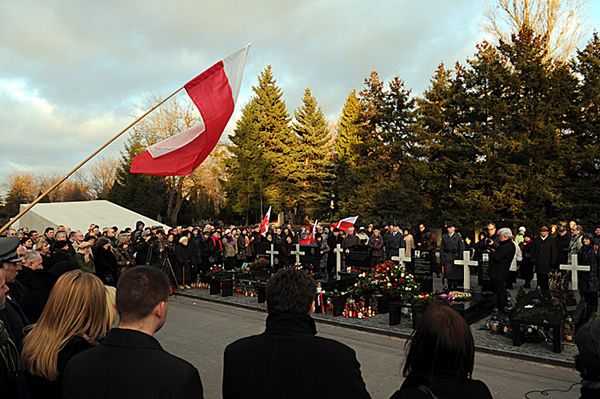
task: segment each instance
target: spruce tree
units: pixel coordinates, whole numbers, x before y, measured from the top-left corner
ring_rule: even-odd
[[[327,203],[330,196],[333,178],[331,148],[332,134],[322,110],[318,105],[316,98],[312,96],[311,91],[307,88],[304,94],[302,105],[295,113],[295,121],[292,126],[297,138],[297,145],[294,155],[301,166],[297,172],[297,191],[296,197],[301,214],[310,218],[321,217],[327,213]]]
[[[585,223],[597,223],[600,218],[600,38],[598,33],[594,33],[591,39],[582,50],[579,50],[571,65],[572,72],[580,77],[575,93],[575,110],[572,114],[572,120],[570,132],[565,139],[566,173],[567,180],[564,194],[569,207],[569,216]]]
[[[270,64],[259,76],[258,85],[253,87],[256,98],[256,113],[259,141],[263,146],[263,155],[267,165],[264,195],[269,205],[273,206],[275,212],[283,211],[288,213],[289,217],[293,218],[297,210],[296,187],[298,183],[299,160],[293,154],[297,141],[290,125],[290,117],[282,96],[282,90],[277,86]]]
[[[228,202],[234,212],[245,217],[246,224],[254,222],[261,216],[261,210],[264,199],[263,194],[267,179],[267,163],[262,153],[264,146],[259,133],[256,98],[252,98],[243,108],[241,118],[237,121],[234,134],[229,137],[232,143],[229,147],[231,157],[227,159],[226,164],[227,179],[225,185],[228,195]]]
[[[355,194],[354,190],[360,181],[358,177],[359,154],[360,134],[362,120],[361,111],[361,103],[356,93],[356,90],[352,90],[349,94],[344,104],[337,127],[337,133],[335,143],[335,181],[333,190],[334,210],[343,217],[355,211],[351,206],[350,202],[354,198]]]

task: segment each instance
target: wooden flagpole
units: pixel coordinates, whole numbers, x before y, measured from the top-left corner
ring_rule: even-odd
[[[44,198],[72,175],[94,157],[140,121],[157,108],[181,91],[184,87],[182,86],[167,97],[162,100],[135,120],[113,137],[106,142],[80,163],[67,174],[44,192],[33,201],[29,205],[3,226],[0,229],[0,235],[18,220]]]

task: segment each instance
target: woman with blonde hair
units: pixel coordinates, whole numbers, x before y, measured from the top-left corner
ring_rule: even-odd
[[[41,398],[60,398],[62,389],[62,374],[69,360],[77,354],[96,345],[106,335],[112,324],[108,309],[107,293],[101,280],[92,274],[77,269],[64,274],[59,278],[51,292],[47,303],[39,320],[25,338],[21,358],[32,399]]]

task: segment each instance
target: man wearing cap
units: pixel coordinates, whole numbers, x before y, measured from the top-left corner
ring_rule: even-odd
[[[463,277],[463,272],[461,268],[455,266],[454,261],[461,258],[465,247],[464,241],[460,234],[455,231],[455,225],[452,223],[447,223],[447,233],[443,235],[440,248],[441,262],[444,268],[445,276],[448,282],[448,290],[457,290]]]
[[[533,262],[537,276],[538,286],[542,291],[549,292],[549,279],[548,275],[552,267],[556,265],[557,255],[556,244],[553,238],[549,234],[549,230],[547,226],[541,226],[539,236],[535,238],[532,251],[533,255]]]
[[[13,311],[18,312],[18,306],[9,305],[7,295],[9,288],[6,283],[6,276],[10,276],[11,272],[4,268],[5,265],[10,266],[12,261],[17,257],[16,250],[19,244],[19,240],[15,237],[9,237],[5,238],[0,238],[0,264],[4,265],[0,271],[0,392],[3,398],[11,399],[14,398],[29,398],[24,378],[19,367],[19,351],[23,337],[20,327],[28,321],[21,313],[16,315]],[[19,342],[18,346],[15,341]]]

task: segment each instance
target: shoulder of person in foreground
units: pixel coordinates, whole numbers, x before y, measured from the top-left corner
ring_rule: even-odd
[[[325,364],[333,364],[337,365],[329,370],[331,381],[338,382],[345,390],[344,398],[370,398],[361,374],[360,368],[360,364],[353,349],[342,343],[332,339],[314,336],[314,347],[319,356],[319,360]],[[264,334],[260,334],[239,339],[228,345],[225,350],[224,359],[224,386],[230,372],[237,368],[234,365],[244,363],[239,359],[258,350],[264,350],[263,343]]]
[[[151,357],[146,357],[138,360],[152,369],[160,369],[159,375],[163,375],[165,379],[172,387],[173,398],[203,398],[203,388],[200,376],[197,369],[190,363],[161,349],[151,351]],[[92,394],[95,389],[95,385],[104,385],[107,381],[99,381],[97,367],[104,367],[98,363],[111,356],[106,351],[111,349],[101,344],[96,347],[77,354],[68,363],[64,374],[63,397],[69,399],[81,398],[88,394]],[[146,382],[149,388],[158,382],[150,379]],[[125,368],[130,367],[126,364],[120,365]]]
[[[494,399],[487,385],[480,380],[466,379],[465,381],[455,384],[450,384],[443,387],[441,392],[437,392],[439,390],[435,389],[434,390],[440,395],[438,396],[424,385],[397,390],[389,399],[432,399],[436,398],[441,399],[460,399],[464,398],[475,399]]]

